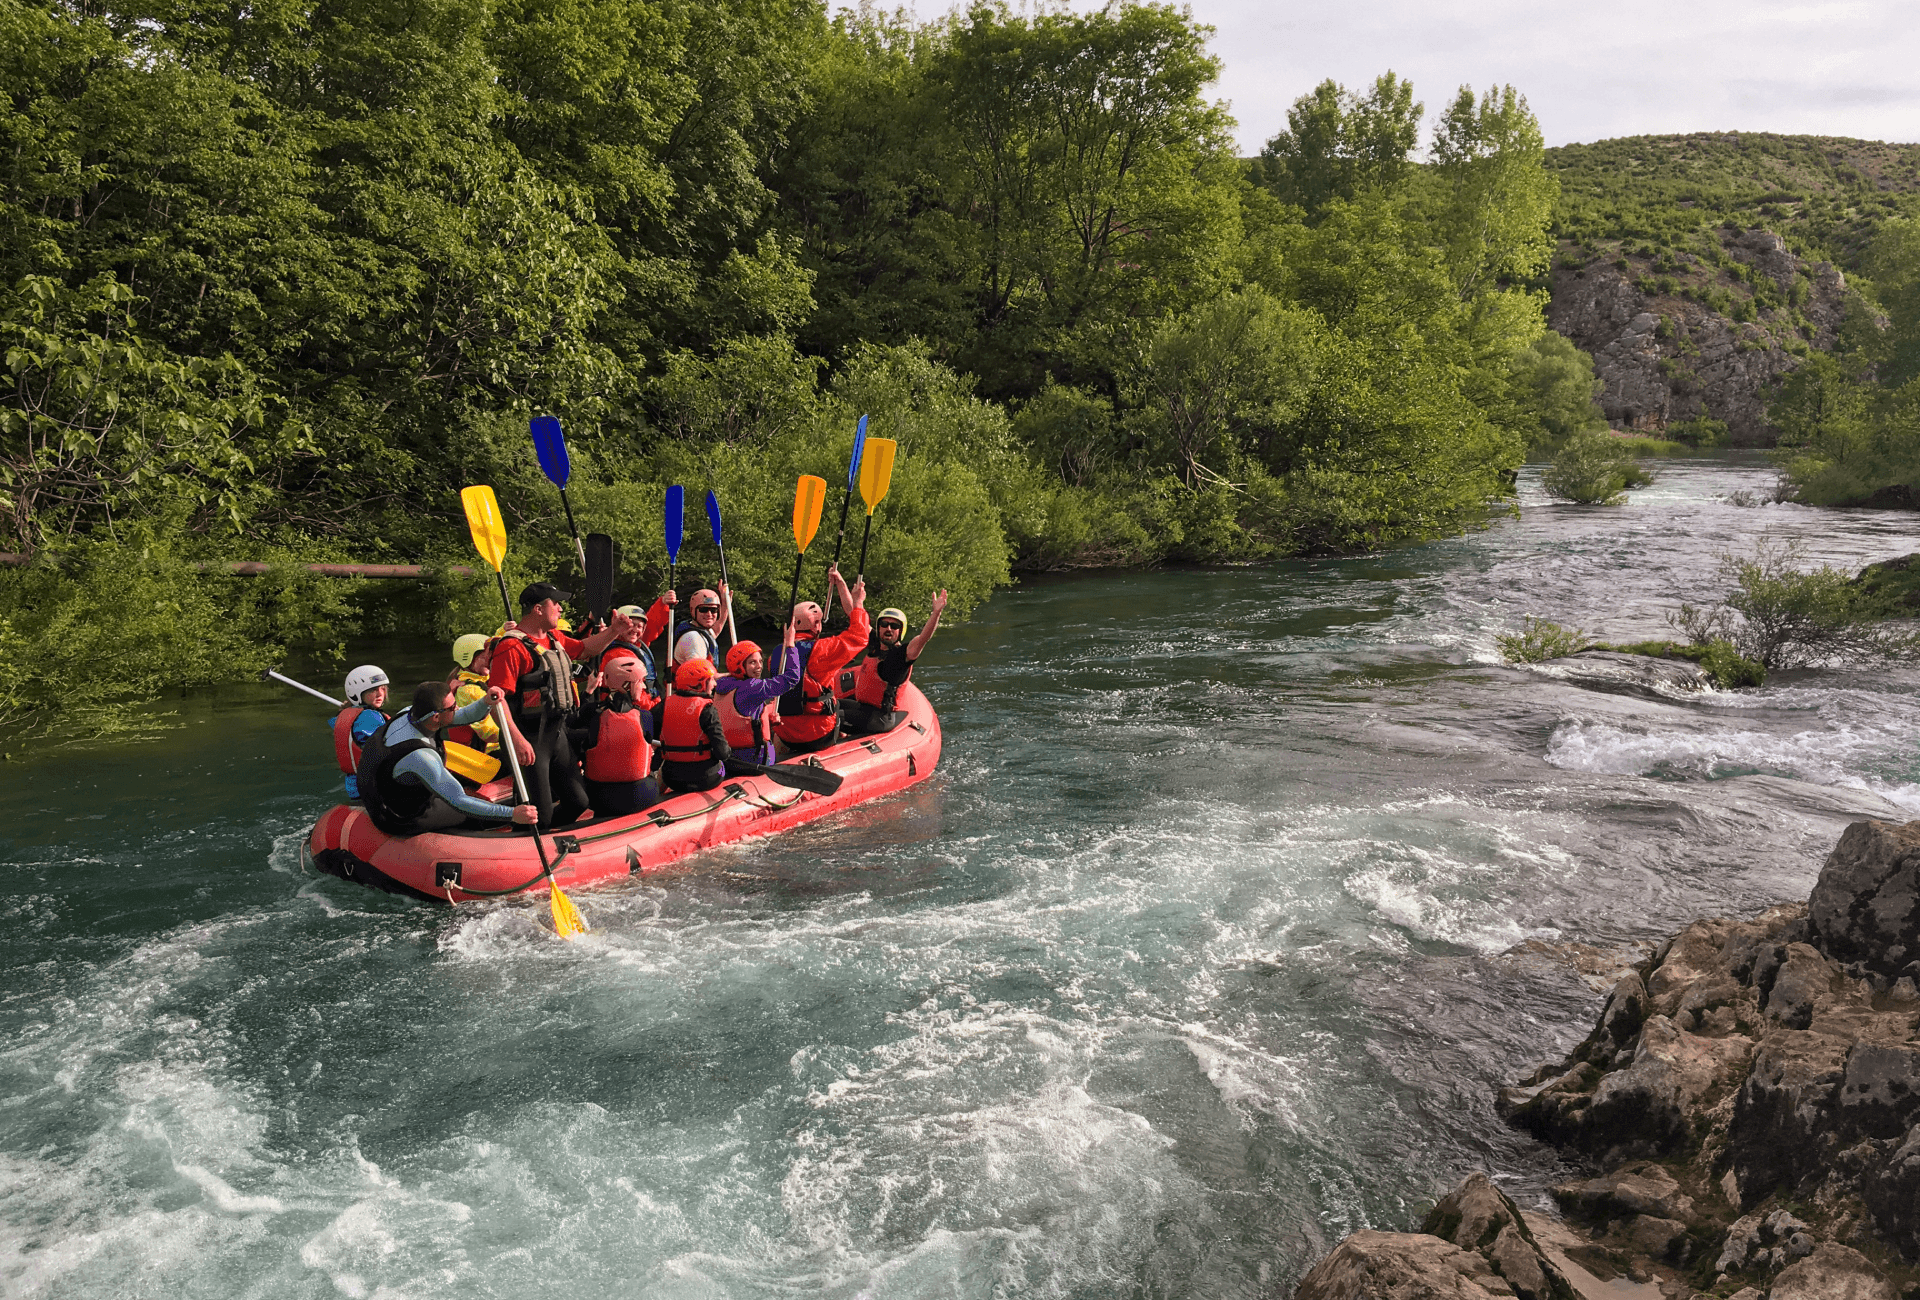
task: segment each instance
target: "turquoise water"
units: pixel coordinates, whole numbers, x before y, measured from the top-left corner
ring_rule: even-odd
[[[1585,1034],[1605,971],[1691,917],[1803,897],[1837,829],[1855,814],[1920,815],[1914,673],[1881,669],[1789,674],[1760,692],[1671,701],[1605,694],[1497,663],[1492,636],[1536,612],[1614,639],[1661,635],[1666,610],[1714,594],[1713,554],[1771,531],[1849,566],[1917,549],[1908,516],[1726,504],[1725,493],[1769,486],[1768,470],[1725,459],[1679,463],[1623,510],[1527,505],[1481,534],[1369,559],[1040,580],[998,597],[969,625],[940,633],[919,674],[947,729],[942,770],[915,790],[783,837],[706,853],[676,873],[573,894],[594,934],[572,945],[553,940],[531,903],[434,908],[299,874],[298,844],[334,788],[323,709],[261,685],[173,701],[185,725],[150,743],[54,751],[11,769],[0,803],[0,903],[8,931],[0,1036],[0,1291],[27,1296],[1252,1296],[1282,1293],[1335,1239],[1358,1226],[1402,1227],[1467,1169],[1487,1168],[1530,1203],[1556,1175],[1554,1156],[1496,1121],[1492,1089]],[[402,683],[439,670],[437,645],[364,646]]]

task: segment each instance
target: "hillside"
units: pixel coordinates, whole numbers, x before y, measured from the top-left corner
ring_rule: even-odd
[[[1704,133],[1628,138],[1547,150],[1547,164],[1563,185],[1554,220],[1557,254],[1552,272],[1551,324],[1593,355],[1607,417],[1616,425],[1653,432],[1697,429],[1684,423],[1702,417],[1724,423],[1736,444],[1768,445],[1776,436],[1763,417],[1767,386],[1815,352],[1833,348],[1850,304],[1874,313],[1847,285],[1875,232],[1890,217],[1920,215],[1920,146],[1825,137]]]

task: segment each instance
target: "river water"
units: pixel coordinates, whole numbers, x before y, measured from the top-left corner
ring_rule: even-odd
[[[1607,694],[1499,663],[1492,636],[1535,612],[1616,640],[1661,635],[1666,611],[1719,592],[1713,556],[1770,533],[1848,567],[1920,548],[1909,515],[1726,503],[1772,481],[1756,461],[1679,461],[1623,509],[1556,507],[1525,476],[1520,516],[1462,538],[1373,558],[1031,582],[936,639],[920,673],[947,730],[941,770],[917,789],[785,837],[706,853],[675,873],[574,894],[594,933],[565,945],[528,903],[434,908],[299,874],[298,842],[332,798],[324,712],[258,686],[178,700],[181,728],[151,742],[57,751],[10,768],[0,802],[5,977],[0,1036],[0,1292],[32,1296],[1279,1296],[1346,1231],[1404,1227],[1464,1172],[1484,1167],[1528,1205],[1564,1170],[1493,1115],[1493,1089],[1584,1036],[1608,973],[1689,919],[1804,897],[1837,830],[1855,815],[1920,816],[1916,673],[1881,669],[1785,674],[1758,691],[1666,700]],[[375,647],[397,681],[439,672],[437,645]]]

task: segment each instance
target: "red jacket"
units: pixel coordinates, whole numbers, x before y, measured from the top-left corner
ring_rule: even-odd
[[[838,671],[866,648],[870,635],[870,617],[864,609],[853,609],[850,615],[851,623],[846,631],[824,640],[810,639],[797,646],[806,660],[800,687],[782,697],[774,729],[776,736],[791,743],[803,743],[818,740],[832,732],[836,719],[833,702],[832,683]]]

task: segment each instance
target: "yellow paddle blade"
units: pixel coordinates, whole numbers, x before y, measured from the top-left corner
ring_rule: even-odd
[[[811,543],[818,528],[826,495],[826,482],[818,476],[806,475],[799,478],[796,491],[793,519],[793,530],[798,549],[803,553]]]
[[[456,775],[483,785],[496,778],[501,767],[501,760],[497,757],[483,753],[467,745],[456,742],[448,742],[445,747],[445,764]]]
[[[881,438],[868,438],[864,445],[858,480],[860,494],[870,517],[889,489],[897,448],[896,440]]]
[[[494,492],[490,486],[478,485],[464,488],[460,494],[473,542],[481,558],[497,571],[501,570],[506,552],[506,532]]]
[[[550,878],[550,903],[552,919],[556,935],[564,939],[571,939],[574,935],[586,933],[588,928],[577,908]]]

